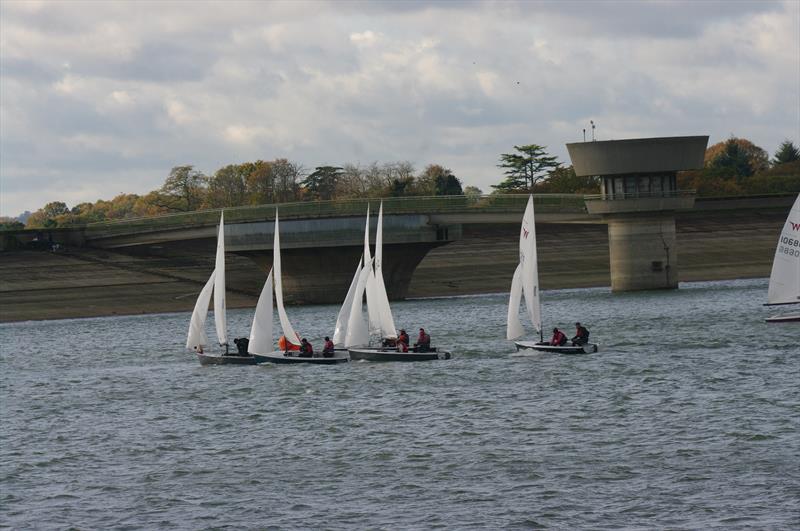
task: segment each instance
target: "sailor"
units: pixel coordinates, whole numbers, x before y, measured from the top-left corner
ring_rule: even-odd
[[[249,338],[234,338],[234,344],[236,345],[239,356],[248,356],[249,354],[248,350],[249,344]]]
[[[582,326],[580,322],[575,322],[576,330],[576,334],[571,340],[573,346],[579,346],[587,344],[589,339],[589,332],[586,328]]]
[[[553,328],[553,336],[550,342],[550,346],[562,346],[567,343],[567,339],[566,335],[562,332],[557,328]]]
[[[301,339],[300,352],[300,357],[313,357],[314,352],[313,351],[313,346],[308,342],[306,338]]]
[[[431,340],[430,335],[425,332],[424,328],[419,328],[419,334],[418,339],[414,346],[415,346],[415,351],[420,352],[428,352],[430,349],[430,344]]]
[[[322,351],[323,357],[334,357],[334,344],[327,335],[324,339],[325,342]]]
[[[400,332],[397,339],[396,344],[398,351],[403,352],[408,352],[408,347],[410,340],[408,335],[404,329],[400,329]]]

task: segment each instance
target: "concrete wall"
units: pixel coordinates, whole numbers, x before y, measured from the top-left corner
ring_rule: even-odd
[[[685,137],[668,137],[570,143],[567,148],[577,176],[619,175],[670,172],[701,168],[703,165],[708,136],[687,136]]]

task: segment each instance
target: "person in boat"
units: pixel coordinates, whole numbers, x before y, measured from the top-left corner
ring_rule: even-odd
[[[302,338],[300,348],[300,357],[313,357],[314,354],[313,347],[307,340],[306,338]]]
[[[400,329],[400,332],[397,339],[396,344],[398,351],[403,352],[408,352],[408,346],[410,342],[409,336],[404,329]]]
[[[329,358],[334,356],[334,344],[327,335],[324,339],[324,344],[322,352],[323,357]]]
[[[567,338],[565,334],[556,327],[553,330],[553,335],[550,341],[550,346],[564,346],[567,342]]]
[[[234,344],[236,345],[239,356],[249,356],[248,348],[249,346],[249,338],[234,338]]]
[[[195,346],[194,349],[198,354],[204,354],[204,351],[202,345],[197,345],[199,346]]]
[[[416,352],[428,352],[430,349],[430,344],[431,340],[430,335],[425,332],[424,328],[419,328],[419,334],[418,339],[414,346]]]
[[[581,346],[587,344],[589,339],[589,332],[586,328],[582,326],[580,322],[575,322],[576,330],[576,334],[571,340],[573,346]]]

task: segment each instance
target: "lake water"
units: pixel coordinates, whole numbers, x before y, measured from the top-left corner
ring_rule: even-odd
[[[0,324],[2,402],[0,525],[18,529],[230,529],[583,528],[799,528],[800,517],[800,326],[764,324],[763,318],[780,310],[763,308],[767,280],[682,284],[678,291],[612,294],[606,289],[544,291],[544,326],[561,326],[571,333],[576,319],[585,323],[602,349],[596,355],[510,358],[513,347],[505,339],[506,295],[434,299],[393,304],[396,323],[412,331],[425,325],[436,344],[453,350],[453,360],[411,364],[358,362],[336,366],[203,367],[183,349],[189,313]],[[319,348],[321,335],[331,334],[338,307],[319,306],[288,309],[296,328]],[[250,310],[229,310],[231,336],[248,334]]]

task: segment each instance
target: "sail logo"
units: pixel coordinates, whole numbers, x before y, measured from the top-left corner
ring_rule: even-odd
[[[529,234],[529,231],[527,229],[523,228],[522,230],[523,232],[523,236],[526,240]]]
[[[799,229],[800,231],[800,223],[796,223],[789,221],[790,226],[791,224],[792,230],[798,231]]]

